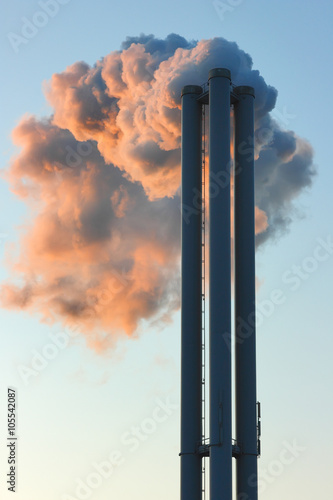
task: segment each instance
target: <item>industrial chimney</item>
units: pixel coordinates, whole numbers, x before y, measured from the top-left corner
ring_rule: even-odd
[[[182,292],[181,407],[181,500],[202,500],[206,493],[202,462],[208,456],[210,473],[209,484],[210,500],[232,500],[232,457],[236,459],[236,480],[237,500],[257,500],[257,459],[260,450],[259,411],[257,415],[256,386],[255,304],[255,213],[254,190],[254,88],[246,86],[232,86],[230,70],[216,67],[209,72],[208,83],[203,86],[187,85],[182,90]],[[209,358],[209,438],[205,437],[204,410],[205,381],[202,368],[205,363],[204,313],[205,309],[205,195],[203,170],[205,150],[203,146],[203,113],[207,104],[209,109]],[[235,339],[235,381],[236,439],[232,440],[232,357],[230,340]],[[231,316],[232,295],[231,278],[231,230],[234,235],[235,288],[234,301],[235,319],[233,332]],[[230,125],[231,108],[234,112],[234,167],[232,171]],[[230,186],[232,174],[234,182],[234,227],[231,228]]]

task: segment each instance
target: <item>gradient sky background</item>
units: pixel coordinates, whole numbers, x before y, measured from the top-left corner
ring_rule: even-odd
[[[26,112],[41,116],[51,113],[42,91],[42,83],[75,62],[82,60],[91,64],[120,46],[127,36],[152,33],[161,39],[173,32],[190,39],[222,37],[235,42],[253,57],[254,66],[279,93],[276,110],[288,119],[284,125],[312,143],[318,173],[313,188],[298,198],[289,232],[257,252],[257,275],[261,283],[257,298],[259,303],[268,300],[273,289],[281,289],[286,300],[258,327],[257,355],[258,361],[258,398],[262,403],[262,456],[259,462],[262,498],[277,500],[330,498],[332,461],[330,446],[332,413],[332,316],[331,283],[333,279],[332,255],[318,264],[318,268],[301,280],[296,291],[282,277],[295,266],[304,266],[318,244],[317,239],[333,237],[331,215],[333,210],[331,154],[332,102],[331,96],[333,35],[331,29],[333,9],[331,2],[324,0],[317,5],[309,1],[245,0],[224,2],[230,8],[221,19],[211,1],[119,2],[71,0],[16,54],[7,39],[8,32],[20,32],[23,17],[31,18],[39,8],[38,2],[20,0],[2,6],[1,33],[2,86],[1,99],[1,167],[5,168],[15,150],[10,137],[11,131]],[[122,459],[110,478],[104,480],[89,498],[100,500],[108,498],[141,500],[179,498],[179,405],[180,313],[173,314],[172,324],[149,326],[143,323],[135,338],[120,341],[115,350],[100,356],[88,348],[79,335],[25,386],[19,375],[18,365],[30,365],[34,349],[40,352],[53,334],[64,330],[60,324],[50,326],[25,313],[0,310],[1,338],[0,458],[2,477],[0,486],[1,498],[10,498],[3,477],[8,468],[6,461],[6,388],[13,385],[18,391],[18,483],[17,500],[49,500],[74,498],[77,477],[84,481],[95,470],[92,464],[106,460],[117,449]],[[0,218],[1,252],[3,256],[5,245],[18,241],[19,227],[28,217],[25,206],[10,190],[6,181],[0,180],[2,209]],[[137,426],[145,426],[160,404],[167,399],[176,406],[136,447],[121,440]],[[295,442],[301,448],[289,465],[280,461],[284,450]],[[7,271],[3,263],[0,277],[6,279]]]

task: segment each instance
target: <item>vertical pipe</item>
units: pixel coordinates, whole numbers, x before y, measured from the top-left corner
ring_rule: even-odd
[[[201,458],[198,452],[198,446],[201,442],[201,396],[202,392],[201,377],[202,342],[202,315],[201,311],[202,277],[202,177],[201,155],[202,139],[201,105],[198,101],[198,95],[202,93],[202,87],[189,85],[182,89],[182,154],[181,158],[182,166],[182,252],[181,331],[181,473],[181,500],[201,500],[202,488]]]
[[[209,154],[210,176],[209,184],[210,208],[210,234],[209,243],[210,259],[209,306],[210,330],[210,500],[231,500],[232,494],[232,447],[231,428],[232,424],[231,413],[231,357],[230,344],[226,343],[225,333],[230,339],[231,325],[231,293],[230,208],[230,71],[222,68],[216,68],[209,71],[209,138],[210,150]]]
[[[257,440],[256,417],[256,346],[255,323],[255,203],[254,180],[254,88],[244,86],[235,88],[238,100],[235,104],[235,172],[234,181],[235,211],[235,322],[236,333],[235,337],[236,409],[236,428],[237,442],[241,449],[241,454],[237,460],[237,471],[236,475],[237,491],[237,498],[245,498],[249,500],[257,500]]]

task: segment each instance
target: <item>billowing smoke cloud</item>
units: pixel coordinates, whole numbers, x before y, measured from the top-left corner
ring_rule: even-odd
[[[82,62],[75,63],[62,73],[54,75],[44,90],[55,114],[44,120],[26,116],[13,132],[14,142],[22,148],[20,154],[14,158],[6,175],[15,193],[33,207],[34,219],[22,235],[19,254],[9,260],[13,275],[11,281],[3,286],[3,302],[6,307],[21,308],[40,313],[47,319],[78,320],[90,343],[98,347],[100,336],[122,332],[132,334],[142,319],[166,319],[179,305],[180,213],[180,92],[183,85],[206,82],[209,69],[216,67],[230,67],[233,83],[254,86],[256,93],[256,216],[258,244],[284,231],[290,223],[293,201],[304,188],[311,186],[314,175],[311,146],[290,131],[282,130],[269,114],[275,106],[278,91],[266,84],[257,70],[252,70],[252,59],[236,45],[221,38],[191,42],[173,33],[164,40],[155,39],[152,35],[129,38],[122,44],[122,49],[111,53],[91,67]]]

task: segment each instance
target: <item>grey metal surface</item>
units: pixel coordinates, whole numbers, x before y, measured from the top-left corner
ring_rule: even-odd
[[[209,193],[210,213],[210,262],[209,303],[210,327],[210,500],[232,500],[232,447],[231,424],[231,352],[223,334],[231,334],[231,266],[230,259],[231,255],[230,246],[230,72],[222,68],[216,68],[210,71],[209,86],[209,141],[210,149],[209,153],[210,171]]]
[[[236,439],[241,452],[236,461],[237,498],[245,498],[249,500],[257,500],[257,428],[256,405],[256,343],[255,320],[255,203],[254,180],[254,90],[250,87],[239,87],[234,89],[239,98],[234,107],[235,121],[235,173],[234,182],[235,266],[235,330],[236,416]]]
[[[202,189],[201,158],[202,127],[201,122],[201,105],[196,98],[202,91],[201,87],[195,86],[186,86],[182,93],[182,240],[182,253],[181,270],[182,274],[181,311],[181,432],[181,500],[201,500],[202,491],[201,456],[197,453],[201,440],[201,361],[202,347],[201,343],[202,325],[201,302],[202,284],[201,275],[202,271],[201,220],[201,193]]]

